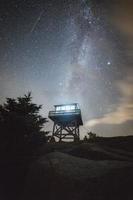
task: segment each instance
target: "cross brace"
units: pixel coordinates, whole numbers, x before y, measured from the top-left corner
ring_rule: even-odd
[[[55,137],[56,137],[60,140],[58,141],[62,141],[62,139],[68,139],[72,138],[71,139],[73,138],[74,141],[79,141],[79,125],[77,125],[77,121],[73,121],[70,123],[64,123],[54,122],[53,129],[53,131],[52,136]]]

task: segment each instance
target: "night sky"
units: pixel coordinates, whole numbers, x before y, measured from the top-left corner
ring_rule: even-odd
[[[13,97],[22,96],[29,91],[32,91],[33,101],[39,104],[43,104],[43,109],[41,113],[45,116],[48,116],[48,111],[53,109],[54,104],[79,102],[81,109],[85,128],[95,132],[99,135],[104,136],[126,135],[133,134],[133,11],[133,0],[127,0],[103,1],[99,0],[21,0],[1,0],[0,3],[0,100],[2,104],[6,97]],[[86,131],[82,127],[82,134]]]

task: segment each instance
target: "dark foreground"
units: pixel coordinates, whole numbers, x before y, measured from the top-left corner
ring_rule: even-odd
[[[18,152],[14,157],[7,156],[1,159],[0,184],[0,199],[5,200],[11,199],[24,200],[55,200],[59,199],[64,200],[113,200],[133,200],[133,191],[132,187],[133,183],[133,137],[124,137],[122,138],[99,138],[94,141],[87,143],[67,143],[45,144],[31,154],[21,153]]]

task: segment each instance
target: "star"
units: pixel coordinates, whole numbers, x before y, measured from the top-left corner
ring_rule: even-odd
[[[111,62],[109,61],[108,60],[107,65],[111,65]]]
[[[127,92],[133,88],[130,85],[130,77],[133,77],[132,64],[132,49],[133,39],[130,37],[133,25],[132,14],[133,3],[124,2],[125,6],[121,5],[116,5],[110,1],[105,2],[104,0],[79,0],[59,1],[55,0],[51,1],[33,0],[29,1],[23,0],[6,0],[7,3],[1,4],[0,9],[0,88],[0,97],[4,98],[21,96],[28,91],[33,91],[33,96],[37,101],[37,103],[44,105],[43,113],[47,118],[47,109],[56,104],[62,104],[66,102],[76,102],[80,104],[83,109],[84,124],[91,119],[97,123],[93,130],[97,132],[103,132],[103,135],[113,136],[116,132],[120,135],[127,133],[130,134],[133,129],[133,124],[130,118],[132,115],[132,110],[127,108],[132,105],[132,92]],[[119,117],[114,121],[115,115]],[[116,130],[117,127],[121,127],[119,131]],[[107,108],[113,108],[111,111]],[[118,122],[122,123],[117,126]],[[105,127],[110,127],[110,133],[108,128]],[[106,125],[110,122],[110,126]],[[124,130],[122,127],[126,127]]]

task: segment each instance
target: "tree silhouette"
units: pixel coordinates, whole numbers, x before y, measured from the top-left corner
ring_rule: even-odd
[[[85,135],[83,139],[84,142],[87,142],[88,140],[87,136]]]
[[[30,91],[28,94],[23,96],[24,97],[19,97],[15,99],[11,98],[7,98],[5,103],[2,105],[0,105],[0,137],[1,145],[5,146],[9,146],[13,148],[16,147],[20,147],[25,145],[26,144],[36,144],[40,143],[41,140],[46,141],[46,136],[47,132],[44,132],[42,129],[44,125],[47,121],[47,119],[42,117],[39,113],[39,112],[42,107],[43,106],[32,103],[32,97]]]
[[[95,140],[96,138],[96,133],[90,132],[86,133],[88,134],[90,140]]]

